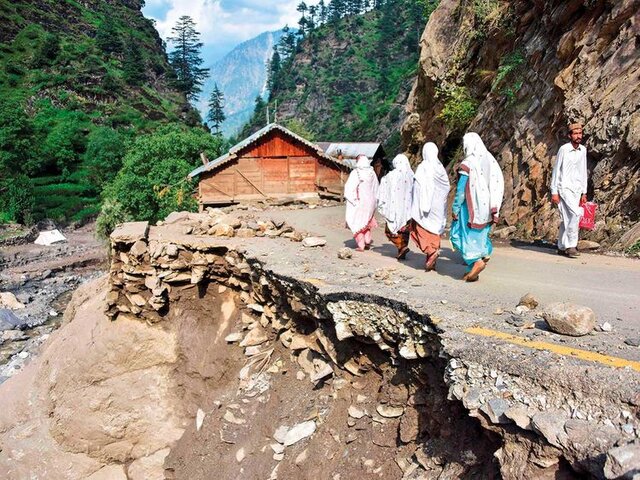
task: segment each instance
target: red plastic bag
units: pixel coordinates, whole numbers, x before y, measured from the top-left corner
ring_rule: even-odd
[[[595,230],[595,219],[597,208],[597,204],[593,202],[586,202],[580,205],[583,209],[583,214],[580,219],[579,228],[585,230]]]

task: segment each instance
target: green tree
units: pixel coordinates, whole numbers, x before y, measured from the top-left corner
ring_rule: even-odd
[[[269,63],[268,68],[267,89],[271,92],[277,90],[278,86],[278,81],[281,68],[281,59],[280,54],[277,48],[275,48],[270,62]]]
[[[145,81],[145,65],[141,50],[137,42],[132,38],[130,38],[126,48],[122,67],[123,69],[123,79],[130,85],[139,86]]]
[[[85,163],[89,172],[88,175],[89,181],[100,190],[115,177],[122,165],[122,161],[126,151],[125,141],[122,135],[112,128],[104,127],[100,127],[91,131],[87,139],[87,147],[84,155]]]
[[[108,15],[98,26],[95,38],[96,44],[105,54],[119,54],[123,52],[123,43],[120,34],[112,17]]]
[[[322,24],[326,23],[327,19],[328,12],[324,0],[320,0],[318,4],[318,21],[321,25]]]
[[[303,1],[297,5],[297,11],[301,13],[301,17],[298,23],[299,27],[298,34],[302,39],[307,32],[308,24],[308,20],[305,14],[308,12],[309,8],[306,3]]]
[[[208,77],[209,68],[201,68],[203,61],[200,55],[203,44],[199,39],[201,34],[195,30],[195,23],[190,16],[180,16],[180,18],[172,30],[173,35],[167,39],[174,45],[174,50],[169,53],[169,61],[175,71],[176,81],[176,87],[186,95],[189,100],[194,100],[201,91],[204,80]]]
[[[0,177],[8,177],[15,173],[23,171],[24,167],[34,155],[34,150],[32,136],[34,135],[33,124],[25,112],[23,107],[19,101],[7,96],[0,96]]]
[[[283,34],[280,40],[277,48],[279,49],[281,57],[286,59],[293,55],[296,51],[296,36],[294,32],[286,25],[282,28]]]
[[[215,83],[211,93],[208,105],[209,109],[207,117],[208,121],[215,130],[215,135],[220,135],[220,129],[226,118],[224,111],[224,96]]]
[[[80,156],[86,149],[86,134],[89,125],[87,117],[83,112],[60,110],[53,107],[47,107],[38,113],[33,122],[40,138],[37,155],[33,157],[27,168],[27,173],[40,173],[47,170],[53,173],[69,174],[80,162]]]
[[[189,210],[196,208],[196,202],[193,196],[193,185],[186,180],[188,173],[200,163],[199,155],[202,151],[210,158],[217,158],[221,153],[223,141],[220,137],[211,135],[200,128],[189,128],[174,124],[165,127],[154,133],[140,136],[133,142],[125,155],[122,168],[114,180],[105,190],[103,196],[108,209],[101,212],[102,221],[110,225],[127,220],[141,220],[156,221],[177,210]]]

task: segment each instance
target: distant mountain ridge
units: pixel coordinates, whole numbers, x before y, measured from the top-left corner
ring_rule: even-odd
[[[249,119],[253,113],[255,98],[259,95],[266,96],[267,64],[272,55],[273,49],[282,35],[282,30],[273,32],[265,32],[240,44],[225,56],[210,67],[210,75],[203,88],[197,107],[205,119],[208,111],[207,104],[215,83],[225,95],[225,112],[227,119],[223,125],[222,131],[225,136],[234,135]]]

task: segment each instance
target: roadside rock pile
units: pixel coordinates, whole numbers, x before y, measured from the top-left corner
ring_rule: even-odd
[[[276,222],[269,220],[265,221],[253,219],[253,215],[248,215],[244,218],[230,217],[221,209],[208,208],[206,213],[175,212],[169,215],[164,222],[160,222],[160,225],[180,224],[182,228],[182,233],[186,235],[206,235],[222,237],[238,237],[242,238],[261,237],[283,237],[299,242],[305,238],[306,234],[297,231],[283,221]]]

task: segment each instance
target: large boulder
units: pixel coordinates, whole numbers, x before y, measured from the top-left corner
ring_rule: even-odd
[[[606,479],[635,479],[640,478],[640,443],[637,442],[613,448],[607,452],[604,473]]]
[[[560,334],[574,336],[582,336],[592,332],[596,324],[596,319],[594,311],[588,307],[567,303],[553,303],[547,307],[543,313],[543,317],[552,331]]]

